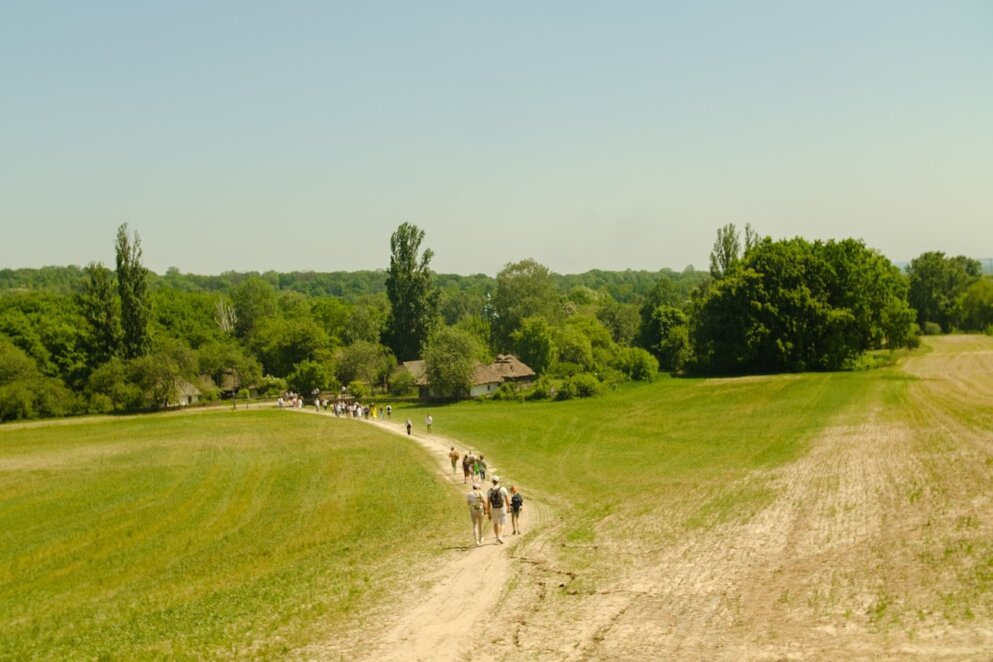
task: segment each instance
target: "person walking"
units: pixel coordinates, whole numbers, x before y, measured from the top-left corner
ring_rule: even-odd
[[[485,505],[485,498],[478,483],[472,483],[472,490],[466,495],[466,501],[468,506],[475,544],[478,546],[482,544],[484,538],[483,531],[483,520]]]
[[[509,497],[506,489],[499,485],[500,480],[499,476],[493,475],[492,480],[493,485],[489,490],[487,494],[486,505],[486,513],[493,525],[494,533],[498,544],[503,544],[502,533],[502,529],[506,522],[506,515],[510,507]]]
[[[519,518],[521,510],[523,506],[523,497],[516,486],[511,486],[510,507],[511,519],[513,534],[520,534]]]
[[[485,460],[485,456],[481,455],[477,461],[477,463],[479,470],[479,474],[481,479],[485,481],[487,469],[487,464]]]
[[[409,437],[412,433],[412,422],[410,418],[406,418],[406,430]]]
[[[426,429],[427,433],[431,433],[433,421],[433,417],[429,414],[425,417],[425,421]]]
[[[457,465],[460,455],[455,447],[451,447],[450,451],[449,456],[451,463],[453,475],[456,475]]]
[[[464,484],[468,482],[471,474],[471,452],[468,450],[466,450],[462,460],[462,464],[464,476]]]

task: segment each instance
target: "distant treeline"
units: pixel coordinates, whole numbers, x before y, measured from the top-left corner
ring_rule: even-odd
[[[472,392],[477,366],[490,364],[498,354],[514,354],[538,375],[527,390],[505,382],[493,397],[520,399],[587,397],[628,380],[653,380],[660,369],[673,374],[746,374],[847,369],[866,365],[869,351],[914,346],[920,334],[993,330],[993,277],[984,276],[980,260],[928,251],[901,268],[859,240],[775,240],[729,224],[718,230],[708,269],[593,271],[572,275],[557,275],[531,258],[510,263],[495,276],[434,274],[421,229],[405,223],[392,235],[388,269],[347,272],[227,272],[213,276],[184,274],[174,267],[161,276],[142,267],[140,239],[122,226],[117,235],[115,264],[0,270],[0,421],[85,413],[148,410],[190,402],[255,394],[342,392],[358,397],[411,395],[419,386],[402,362],[423,358],[433,395],[457,398]]]
[[[227,294],[250,278],[260,278],[268,283],[278,292],[296,292],[309,297],[333,296],[352,303],[370,295],[385,294],[387,270],[371,270],[320,272],[311,271],[279,272],[229,271],[216,275],[185,274],[171,266],[163,276],[148,271],[148,285],[150,290],[170,289],[183,291]],[[560,292],[567,292],[576,286],[607,294],[619,303],[634,303],[645,297],[663,275],[683,285],[685,295],[708,276],[707,272],[688,267],[680,273],[666,268],[658,271],[638,270],[611,271],[593,270],[580,274],[563,275],[552,273],[550,278]],[[0,291],[23,290],[61,294],[74,294],[82,288],[86,270],[77,266],[47,266],[39,268],[0,269]],[[485,293],[496,291],[497,278],[482,274],[470,275],[436,274],[435,279],[439,289],[461,292]]]

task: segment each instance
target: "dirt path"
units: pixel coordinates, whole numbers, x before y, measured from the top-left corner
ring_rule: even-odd
[[[520,552],[538,541],[551,517],[551,509],[539,499],[532,498],[530,490],[522,485],[528,500],[521,514],[522,536],[511,535],[509,516],[501,545],[496,542],[491,525],[485,521],[483,546],[471,546],[471,531],[464,497],[469,488],[463,481],[461,462],[453,476],[448,453],[453,445],[463,455],[468,448],[478,455],[479,451],[459,441],[434,433],[415,432],[409,436],[400,422],[370,420],[365,422],[407,439],[423,447],[436,459],[439,480],[451,484],[456,511],[465,517],[466,547],[446,554],[439,562],[437,571],[416,581],[418,590],[402,599],[390,609],[375,616],[376,623],[366,629],[360,659],[395,661],[479,660],[494,659],[486,647],[494,637],[485,638],[484,633],[495,631],[493,616],[517,574]],[[339,656],[333,643],[313,646],[300,653],[304,659],[335,659]],[[499,475],[500,467],[488,456],[488,476]],[[500,628],[510,631],[502,622]],[[476,633],[469,638],[464,633]]]
[[[492,616],[513,575],[512,555],[521,538],[504,533],[505,544],[497,544],[491,527],[486,523],[484,545],[470,550],[447,562],[440,573],[424,582],[430,587],[417,597],[416,606],[402,610],[379,642],[372,645],[367,659],[386,660],[464,660],[486,658],[485,651],[479,651],[479,641],[463,633],[483,633],[492,628]],[[452,474],[448,454],[452,445],[464,454],[467,445],[441,435],[416,433],[408,437],[399,423],[372,421],[374,425],[413,440],[435,456],[443,478],[456,487],[460,500],[466,491],[460,464],[456,476]],[[547,509],[530,499],[521,516],[522,531],[534,533],[547,516]],[[500,467],[488,459],[488,475],[499,475]],[[467,515],[467,537],[469,532]]]

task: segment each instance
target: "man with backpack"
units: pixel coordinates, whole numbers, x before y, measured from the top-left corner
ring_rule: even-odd
[[[493,524],[494,532],[498,544],[503,544],[502,535],[502,531],[503,527],[506,522],[506,514],[510,507],[510,500],[506,489],[499,485],[499,476],[493,475],[492,480],[493,486],[488,490],[486,502],[486,511],[487,515]]]

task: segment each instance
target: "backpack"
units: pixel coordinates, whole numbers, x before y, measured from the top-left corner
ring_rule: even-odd
[[[522,507],[523,501],[523,497],[519,492],[511,496],[511,505],[513,510],[517,511]]]
[[[504,506],[504,499],[502,489],[498,487],[494,488],[491,488],[489,492],[489,500],[491,508],[500,508]]]

